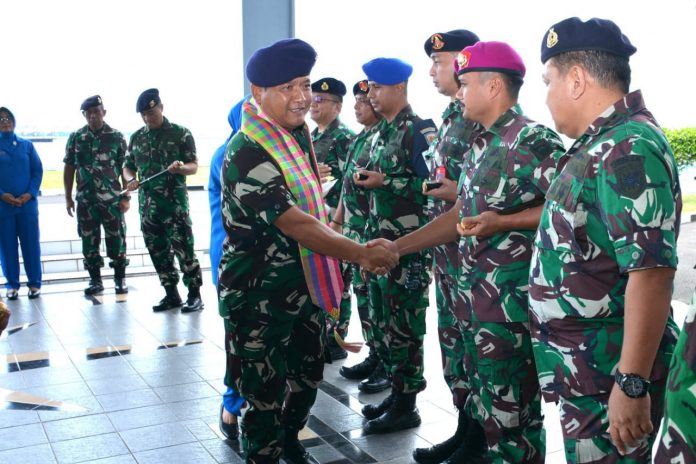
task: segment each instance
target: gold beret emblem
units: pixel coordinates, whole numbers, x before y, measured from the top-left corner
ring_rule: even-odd
[[[431,39],[432,49],[435,50],[439,50],[443,48],[445,44],[443,40],[442,39],[442,35],[437,33],[432,35],[430,41]]]
[[[150,102],[148,104],[149,107],[152,108],[156,106],[156,104],[155,100],[150,100]]]
[[[546,44],[547,48],[551,48],[555,46],[558,42],[559,41],[557,33],[554,30],[554,28],[551,28],[548,32],[546,40]]]
[[[470,52],[468,51],[463,51],[458,54],[457,58],[457,62],[459,69],[461,69],[465,68],[469,65],[470,59]]]
[[[359,82],[359,89],[364,92],[367,92],[369,88],[368,83],[368,82],[364,80]]]
[[[320,87],[322,91],[326,91],[329,90],[329,86],[327,82],[325,80],[321,85]]]

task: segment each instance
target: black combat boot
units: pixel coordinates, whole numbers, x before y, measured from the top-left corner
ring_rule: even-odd
[[[328,333],[328,349],[330,356],[332,362],[335,361],[347,358],[348,354],[346,350],[341,347],[336,340],[333,331]]]
[[[100,268],[92,268],[88,270],[90,277],[89,286],[84,289],[84,294],[89,296],[98,294],[102,293],[104,289],[101,276]]]
[[[114,268],[114,274],[115,294],[128,294],[128,289],[125,278],[125,265],[120,265]]]
[[[375,419],[379,417],[389,409],[393,403],[397,394],[393,389],[389,396],[383,399],[381,403],[375,404],[369,404],[365,405],[362,409],[362,413],[365,418],[369,420]]]
[[[298,430],[291,429],[285,428],[284,453],[283,458],[287,464],[320,464],[304,447],[300,442],[298,436]]]
[[[182,305],[182,302],[176,286],[165,286],[166,295],[158,304],[153,306],[153,311],[158,312],[167,310],[179,307]]]
[[[368,357],[360,363],[350,367],[342,366],[338,373],[346,379],[355,380],[361,380],[367,378],[376,368],[379,362],[379,358],[374,349],[370,349]]]
[[[413,459],[420,464],[436,464],[441,463],[451,456],[464,441],[468,429],[469,423],[471,420],[463,409],[459,409],[458,424],[454,435],[443,442],[428,448],[417,448],[413,453]]]
[[[369,421],[364,425],[363,430],[364,434],[383,434],[416,427],[421,424],[421,420],[418,410],[415,405],[417,393],[396,393],[395,399],[387,411],[377,418]]]
[[[361,381],[358,386],[359,390],[364,393],[374,393],[382,391],[390,387],[391,385],[391,380],[384,368],[384,364],[380,361],[377,366],[367,379]]]
[[[484,430],[477,420],[470,418],[466,434],[464,440],[454,452],[443,464],[481,464],[486,462],[485,455],[488,449],[488,446],[485,435]]]
[[[184,313],[194,312],[203,310],[204,306],[203,301],[202,303],[199,287],[190,287],[189,290],[186,303],[182,307],[181,312]]]

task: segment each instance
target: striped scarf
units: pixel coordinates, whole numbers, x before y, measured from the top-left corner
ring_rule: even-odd
[[[305,154],[292,134],[277,124],[257,106],[256,101],[252,98],[244,103],[243,110],[241,132],[257,143],[270,155],[280,168],[286,184],[296,201],[297,206],[304,212],[314,217],[328,227],[328,215],[322,196],[321,185],[316,174],[316,159],[310,143],[309,158]],[[316,253],[309,249],[298,244],[305,278],[312,302],[326,311],[333,319],[337,319],[343,288],[339,263],[337,259]],[[310,141],[309,134],[305,125],[304,131]]]

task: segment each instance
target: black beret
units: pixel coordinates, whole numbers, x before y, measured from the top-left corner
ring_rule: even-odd
[[[100,105],[102,105],[102,100],[100,96],[99,95],[96,95],[89,97],[82,102],[80,109],[81,111],[85,111],[90,108]]]
[[[364,80],[361,80],[354,84],[353,89],[353,94],[354,96],[360,94],[367,94],[369,91],[369,86],[368,82],[365,78]]]
[[[16,121],[14,116],[13,114],[8,108],[4,107],[0,107],[0,112],[6,112],[13,125],[16,125]]]
[[[319,92],[331,94],[336,96],[341,97],[345,96],[347,90],[345,84],[341,81],[331,77],[327,77],[318,80],[311,85],[312,92]]]
[[[161,103],[158,89],[154,88],[146,90],[142,92],[138,98],[136,105],[136,112],[140,113],[150,109]]]
[[[427,55],[429,56],[434,52],[458,52],[466,47],[474,44],[480,40],[476,34],[470,31],[461,29],[446,32],[433,34],[425,41],[424,48]]]
[[[597,50],[627,58],[634,54],[637,50],[614,22],[605,19],[593,18],[585,22],[577,17],[572,17],[555,24],[550,28],[543,38],[541,46],[541,60],[543,64],[550,58],[561,53],[572,51],[591,50]]]
[[[274,43],[268,47],[257,50],[249,60],[246,66],[246,77],[252,84],[262,87],[271,87],[286,83],[298,77],[309,75],[316,61],[316,51],[307,43],[299,39],[284,39]]]

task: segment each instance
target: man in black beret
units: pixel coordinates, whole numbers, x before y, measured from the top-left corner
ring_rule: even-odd
[[[247,64],[246,74],[251,83],[252,98],[244,104],[241,130],[230,140],[222,170],[222,215],[227,236],[220,265],[218,289],[220,301],[219,310],[225,324],[227,352],[227,380],[250,403],[241,424],[243,446],[247,463],[277,463],[281,456],[290,464],[317,462],[299,442],[298,433],[306,423],[323,375],[326,328],[325,311],[336,318],[343,288],[338,258],[357,263],[369,270],[383,266],[390,268],[396,264],[396,256],[381,246],[371,250],[329,229],[327,210],[322,197],[318,171],[305,118],[311,102],[310,72],[317,55],[310,45],[298,39],[285,39],[255,52]]]
[[[82,247],[84,267],[89,272],[90,280],[88,287],[83,290],[86,295],[93,295],[102,293],[104,289],[101,274],[104,261],[100,253],[101,226],[104,230],[107,256],[111,259],[110,265],[114,270],[115,294],[124,294],[128,292],[125,280],[125,271],[128,261],[126,254],[126,227],[124,215],[129,209],[130,193],[120,194],[126,184],[125,178],[121,181],[122,171],[127,145],[122,133],[110,127],[104,120],[106,114],[101,97],[94,95],[84,100],[80,108],[87,122],[85,126],[71,134],[67,141],[64,160],[64,186],[67,212],[72,217],[76,209],[72,196],[73,185],[77,173],[77,194],[76,192],[78,233],[82,240]]]
[[[124,166],[124,173],[129,191],[139,189],[141,228],[146,245],[166,295],[159,303],[152,307],[155,312],[181,307],[182,312],[201,311],[203,307],[200,292],[202,281],[200,266],[194,251],[194,241],[189,210],[186,176],[196,174],[198,166],[194,139],[190,131],[184,127],[170,122],[163,114],[163,106],[157,89],[147,89],[138,97],[135,110],[140,113],[145,125],[131,136],[128,153]],[[178,260],[184,283],[188,289],[187,299],[183,306],[177,287],[179,275],[174,265],[174,255]],[[146,178],[152,179],[140,184]]]
[[[429,73],[438,92],[448,98],[449,102],[442,115],[443,122],[435,139],[424,156],[428,164],[429,178],[423,185],[423,193],[429,197],[428,217],[431,221],[454,206],[457,198],[457,183],[460,177],[463,158],[481,128],[478,124],[463,117],[461,107],[455,96],[460,87],[453,64],[462,49],[479,41],[478,36],[471,31],[460,29],[430,35],[425,41],[424,50],[432,62]],[[460,266],[457,240],[446,244],[433,248],[433,267],[438,317],[438,331],[444,378],[452,393],[453,402],[458,411],[458,424],[455,433],[445,441],[432,447],[416,449],[413,454],[414,459],[421,464],[443,462],[460,449],[459,453],[471,453],[473,448],[485,446],[485,442],[475,444],[470,442],[464,446],[466,432],[472,422],[464,408],[470,389],[462,330],[468,323],[460,319],[465,310],[455,308],[461,300],[457,294],[457,272]]]
[[[546,101],[558,130],[576,141],[559,161],[557,173],[548,191],[536,237],[529,282],[530,324],[539,379],[544,398],[558,403],[568,462],[652,462],[651,449],[662,417],[668,368],[677,330],[670,313],[673,280],[677,262],[676,246],[680,220],[681,198],[676,164],[669,144],[652,114],[647,110],[640,91],[630,91],[631,70],[628,58],[637,50],[616,24],[610,20],[569,18],[551,26],[542,37],[541,51],[547,95]]]
[[[346,88],[343,82],[331,77],[326,77],[316,81],[311,85],[312,95],[312,101],[310,107],[310,117],[317,125],[311,134],[315,154],[322,179],[328,179],[335,182],[324,195],[326,203],[330,208],[329,217],[333,217],[333,213],[338,205],[347,155],[347,148],[354,134],[349,128],[340,121],[339,116],[342,109],[342,102],[346,92]],[[334,329],[342,338],[346,336],[350,319],[352,302],[350,290],[350,285],[352,278],[351,265],[342,263],[342,272],[344,284],[344,292],[340,307],[340,314],[337,323],[329,332],[329,351],[332,361],[343,359],[347,357],[347,351],[339,346],[333,335]]]

